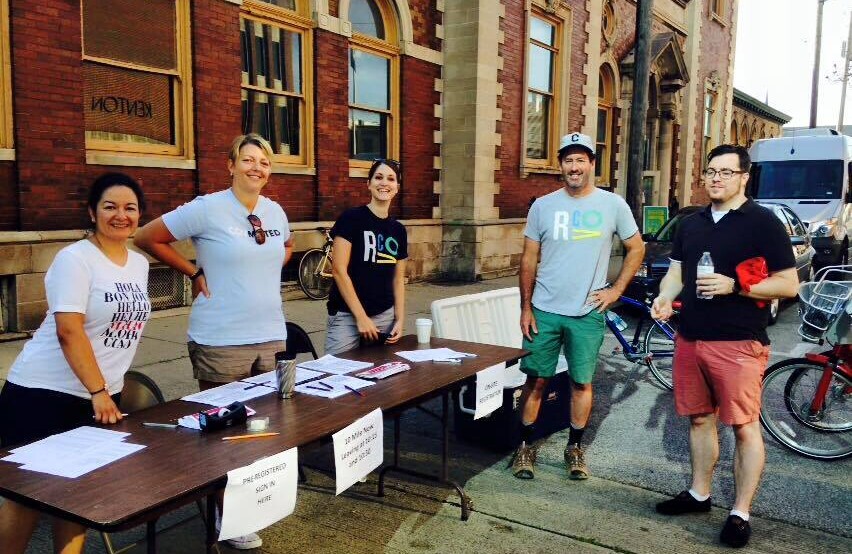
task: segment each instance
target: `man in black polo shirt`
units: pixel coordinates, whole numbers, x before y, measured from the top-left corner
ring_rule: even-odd
[[[690,417],[691,488],[672,499],[656,504],[657,512],[668,515],[710,511],[710,492],[713,470],[719,455],[717,421],[733,427],[736,444],[734,466],[735,502],[719,537],[722,542],[735,547],[745,546],[750,538],[749,509],[763,470],[765,456],[759,420],[761,380],[769,355],[767,327],[770,312],[763,301],[796,296],[798,280],[789,236],[775,215],[745,196],[750,160],[748,152],[740,146],[720,145],[710,152],[703,183],[712,204],[684,219],[675,233],[670,267],[660,286],[660,292],[652,307],[652,316],[665,320],[672,315],[672,302],[679,294],[682,301],[679,332],[676,340],[673,372],[675,404],[678,414]],[[736,265],[755,256],[765,258],[770,276],[744,290],[736,278]],[[697,266],[704,252],[710,252],[714,272],[697,277]]]

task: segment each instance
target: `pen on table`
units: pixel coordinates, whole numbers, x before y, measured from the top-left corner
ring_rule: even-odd
[[[312,385],[307,385],[304,387],[324,392],[329,392],[334,389],[332,388],[327,388],[319,387]]]
[[[260,438],[273,436],[281,434],[278,432],[267,432],[265,433],[259,433],[224,437],[220,440],[224,441],[237,440],[243,439]]]
[[[344,385],[345,388],[352,392],[353,392],[359,396],[364,396],[364,394],[358,390],[348,385]]]
[[[177,429],[178,425],[176,424],[161,423],[153,422],[143,422],[143,426],[147,427],[160,428]]]
[[[439,363],[456,364],[460,364],[462,363],[461,359],[453,358],[449,358],[447,359],[435,359],[434,362]]]
[[[321,380],[317,380],[312,383],[312,384],[317,385],[319,385],[325,388],[329,391],[334,390],[333,386],[326,383]]]

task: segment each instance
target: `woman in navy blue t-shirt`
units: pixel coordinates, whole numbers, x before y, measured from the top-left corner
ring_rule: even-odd
[[[389,216],[390,203],[399,191],[400,167],[395,160],[380,159],[374,162],[368,173],[368,186],[371,196],[370,202],[366,205],[347,210],[339,217],[331,231],[334,240],[332,257],[334,281],[328,303],[328,325],[325,347],[326,354],[334,354],[357,347],[359,343],[396,342],[402,335],[405,314],[404,293],[405,261],[407,257],[407,234],[403,225]]]

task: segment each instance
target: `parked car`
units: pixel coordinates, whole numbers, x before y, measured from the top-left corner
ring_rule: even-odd
[[[640,300],[654,297],[658,293],[660,281],[668,270],[674,234],[681,221],[686,217],[702,209],[702,206],[689,206],[680,210],[663,225],[656,234],[642,236],[646,243],[645,258],[636,275],[628,286],[625,295]],[[796,267],[800,281],[810,281],[813,276],[812,262],[815,254],[807,228],[802,221],[788,206],[778,203],[760,201],[760,204],[769,209],[779,218],[790,236],[791,244],[796,261]],[[770,325],[777,320],[780,304],[777,300],[770,305]]]

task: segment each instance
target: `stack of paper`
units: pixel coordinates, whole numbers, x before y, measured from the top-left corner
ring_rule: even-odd
[[[400,351],[395,354],[406,359],[412,362],[417,362],[434,361],[438,362],[459,361],[464,358],[477,356],[474,354],[459,352],[453,350],[449,348],[443,347],[443,348],[414,350],[410,351]]]
[[[10,450],[13,454],[1,459],[5,461],[22,464],[21,469],[51,474],[64,477],[75,478],[85,474],[145,448],[145,445],[127,443],[123,440],[131,434],[93,427],[85,426],[67,432],[54,435],[28,445]]]
[[[351,372],[368,368],[374,365],[372,362],[364,362],[344,359],[329,355],[325,355],[317,359],[303,362],[298,364],[299,367],[337,375],[343,375]]]
[[[336,398],[343,395],[351,393],[359,389],[375,385],[374,382],[344,375],[334,375],[320,380],[312,381],[296,386],[295,390],[300,393],[327,398]]]

